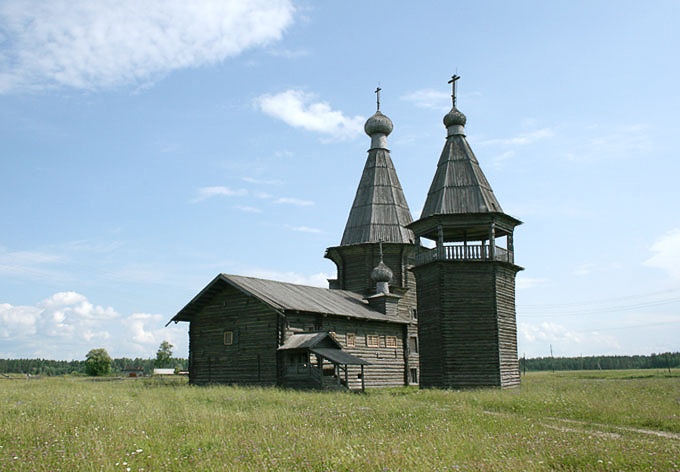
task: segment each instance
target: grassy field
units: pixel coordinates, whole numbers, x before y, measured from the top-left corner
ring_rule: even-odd
[[[296,392],[273,389],[222,387],[191,387],[181,382],[150,379],[97,381],[82,378],[0,379],[0,471],[106,470],[123,471],[210,470],[353,470],[357,471],[548,470],[680,470],[680,371],[616,371],[604,372],[536,373],[523,377],[521,389],[509,390],[442,391],[409,389],[370,390],[367,394]]]

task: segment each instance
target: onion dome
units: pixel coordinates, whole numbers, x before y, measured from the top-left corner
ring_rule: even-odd
[[[466,116],[461,112],[454,106],[453,106],[450,112],[445,115],[443,119],[444,125],[448,128],[452,126],[465,126],[466,122]]]
[[[367,120],[365,124],[364,129],[367,135],[372,136],[379,133],[387,136],[392,132],[393,128],[393,124],[389,117],[388,117],[379,111],[375,111],[377,112]]]
[[[393,271],[381,260],[379,264],[372,270],[371,274],[371,278],[375,283],[383,282],[388,283],[392,280],[393,276]]]

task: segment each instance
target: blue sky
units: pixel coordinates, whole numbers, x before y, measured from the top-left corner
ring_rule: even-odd
[[[4,0],[0,10],[0,357],[82,359],[90,348],[105,347],[114,357],[153,357],[162,339],[173,342],[176,355],[187,356],[187,324],[163,325],[220,271],[322,286],[335,275],[335,266],[323,257],[325,248],[339,243],[370,143],[362,124],[375,110],[375,87],[381,84],[381,109],[395,124],[387,142],[414,218],[419,217],[446,136],[442,118],[450,108],[449,76],[459,73],[458,106],[467,116],[467,137],[505,212],[524,221],[515,234],[516,261],[527,269],[518,276],[517,305],[519,356],[567,355],[642,354],[680,349],[680,230],[677,181],[680,170],[677,153],[680,3],[659,1],[645,8],[638,2],[357,2],[266,1],[118,2]]]

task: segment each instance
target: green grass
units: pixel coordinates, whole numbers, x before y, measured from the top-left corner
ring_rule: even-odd
[[[680,377],[677,371],[615,371],[607,372],[535,373],[523,378],[521,389],[456,391],[404,389],[371,390],[366,394],[297,392],[274,389],[225,387],[193,387],[174,381],[149,379],[100,381],[78,378],[57,378],[0,380],[0,471],[113,470],[339,470],[405,470],[680,470]]]

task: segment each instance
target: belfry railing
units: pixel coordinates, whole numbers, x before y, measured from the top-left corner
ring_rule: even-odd
[[[491,251],[491,246],[482,244],[474,245],[446,245],[430,249],[420,248],[416,257],[416,264],[419,265],[438,260],[455,261],[490,261],[490,260],[514,263],[514,255],[512,251],[497,246]]]

